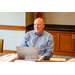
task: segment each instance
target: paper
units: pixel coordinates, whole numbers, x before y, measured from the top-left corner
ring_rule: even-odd
[[[16,58],[17,58],[17,54],[11,53],[12,54],[8,54],[1,56],[0,57],[0,62],[8,62]]]
[[[44,57],[39,55],[39,61]]]
[[[36,59],[31,60],[27,59],[29,60],[25,59],[27,60],[15,60],[15,62],[36,62],[34,60]],[[39,61],[44,57],[39,55]]]
[[[51,61],[66,61],[66,59],[64,58],[50,58]]]
[[[15,60],[15,62],[34,62],[36,61],[32,61],[20,60]]]
[[[75,58],[72,58],[67,61],[65,62],[75,62]]]

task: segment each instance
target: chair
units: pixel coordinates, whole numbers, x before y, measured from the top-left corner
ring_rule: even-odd
[[[1,39],[0,40],[0,53],[3,53],[3,41],[5,40]]]

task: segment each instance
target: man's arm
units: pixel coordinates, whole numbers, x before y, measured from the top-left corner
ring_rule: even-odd
[[[25,39],[23,39],[21,45],[22,46],[26,46]]]
[[[42,55],[45,56],[50,56],[50,58],[53,54],[54,47],[54,43],[53,36],[51,35],[48,40],[48,45],[47,43],[46,52]]]
[[[29,46],[27,44],[27,40],[29,39],[29,35],[30,34],[26,33],[23,40],[22,41],[21,46],[27,46],[25,47]]]

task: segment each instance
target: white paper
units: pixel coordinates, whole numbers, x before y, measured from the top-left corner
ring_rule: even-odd
[[[1,56],[0,57],[0,62],[8,62],[16,58],[17,58],[17,54],[11,53],[12,54],[8,54]]]
[[[40,56],[39,54],[39,61],[45,56]]]
[[[36,61],[32,61],[20,60],[15,60],[15,62],[34,62]]]
[[[34,60],[36,59],[31,60],[33,59],[29,60],[31,59],[26,60],[28,59],[24,60],[15,60],[15,62],[36,62]],[[39,61],[44,57],[39,55]]]
[[[66,59],[64,58],[50,58],[50,60],[55,61],[66,61]]]
[[[75,62],[75,58],[72,58],[67,61],[65,62]]]

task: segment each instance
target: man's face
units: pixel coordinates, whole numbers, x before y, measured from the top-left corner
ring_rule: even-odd
[[[44,23],[40,20],[35,20],[34,23],[34,29],[37,35],[40,35],[43,31],[44,27]]]

